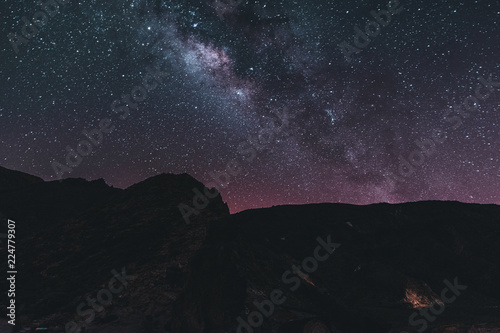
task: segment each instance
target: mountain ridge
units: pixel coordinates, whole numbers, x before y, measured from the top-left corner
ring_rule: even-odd
[[[142,332],[211,333],[252,329],[256,332],[328,333],[341,332],[397,332],[414,330],[408,319],[422,306],[427,306],[438,299],[445,282],[457,279],[468,287],[435,321],[427,323],[436,332],[444,332],[450,326],[462,331],[486,322],[489,327],[500,327],[494,308],[500,306],[500,262],[500,207],[451,201],[425,201],[397,204],[382,203],[367,205],[324,203],[301,205],[285,205],[248,210],[231,215],[220,194],[186,224],[178,208],[179,204],[192,202],[194,187],[203,193],[208,188],[188,174],[160,174],[123,189],[117,189],[107,185],[104,180],[66,179],[62,181],[13,181],[18,187],[0,193],[0,218],[16,220],[16,253],[19,257],[18,294],[19,328],[49,327],[52,332],[63,332],[67,323],[75,323],[90,332],[123,333]],[[83,303],[89,312],[93,308],[85,303],[88,296],[93,299],[113,276],[112,272],[123,272],[134,277],[121,292],[113,296],[112,304],[94,313],[92,320],[75,310]],[[283,279],[282,275],[313,255],[318,239],[329,239],[341,245],[316,270]],[[249,314],[259,310],[254,303],[264,304],[278,288],[286,302],[274,306],[272,315],[263,317],[262,325],[249,326]],[[290,282],[297,278],[301,286],[292,292]],[[0,281],[0,287],[8,289],[7,281]],[[1,255],[6,255],[6,248],[0,244]],[[17,173],[10,173],[11,177],[27,177]]]

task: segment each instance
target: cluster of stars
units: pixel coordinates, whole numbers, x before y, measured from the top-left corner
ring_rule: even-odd
[[[237,153],[239,143],[258,133],[275,111],[286,107],[296,114],[283,134],[278,136],[252,162],[242,166],[243,172],[228,185],[219,189],[233,212],[251,208],[292,203],[343,202],[360,204],[425,200],[455,200],[484,203],[499,203],[500,136],[499,131],[500,91],[482,104],[480,110],[459,129],[449,132],[447,142],[412,175],[397,183],[386,176],[397,171],[400,156],[406,156],[415,148],[414,141],[430,136],[434,128],[443,126],[442,112],[470,94],[481,75],[500,81],[499,42],[500,5],[496,2],[447,0],[429,3],[400,0],[403,10],[369,46],[347,63],[338,45],[354,32],[353,26],[370,18],[370,12],[384,10],[388,5],[379,1],[271,1],[217,0],[195,1],[167,0],[129,0],[124,3],[88,1],[68,1],[30,43],[19,47],[19,53],[14,52],[7,34],[21,31],[22,18],[38,11],[37,3],[8,1],[0,5],[3,38],[0,43],[0,81],[3,97],[0,104],[1,165],[40,176],[47,180],[56,179],[50,161],[64,159],[65,147],[74,143],[84,129],[95,127],[99,119],[113,117],[109,105],[139,83],[146,67],[159,62],[166,74],[161,83],[129,118],[116,124],[116,130],[68,177],[103,178],[111,185],[125,187],[161,172],[188,173],[206,183],[210,182],[210,172],[222,169]]]

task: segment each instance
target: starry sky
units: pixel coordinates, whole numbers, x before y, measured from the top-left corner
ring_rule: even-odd
[[[278,1],[258,0],[154,0],[96,1],[46,0],[44,9],[34,1],[4,1],[0,5],[1,24],[0,53],[0,165],[52,180],[69,177],[104,178],[108,184],[123,188],[160,173],[188,173],[206,184],[227,172],[217,187],[233,213],[245,209],[284,204],[335,202],[360,204],[430,200],[449,200],[500,204],[500,36],[500,4],[493,0],[390,1],[347,0]],[[93,133],[94,145],[83,133]]]

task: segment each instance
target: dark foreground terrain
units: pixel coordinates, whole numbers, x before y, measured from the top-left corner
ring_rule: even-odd
[[[88,181],[80,179],[46,182],[36,177],[0,168],[0,203],[1,233],[7,233],[7,218],[16,222],[16,325],[13,331],[67,332],[139,333],[162,332],[212,333],[221,332],[345,333],[413,332],[500,332],[500,206],[450,202],[419,202],[393,205],[383,204],[360,206],[341,204],[321,204],[297,206],[283,206],[247,211],[232,215],[219,195],[186,225],[177,206],[182,203],[192,206],[194,187],[203,193],[204,185],[188,175],[160,174],[123,190],[110,187],[102,180]],[[2,306],[7,303],[8,280],[1,279]],[[1,238],[0,249],[2,260],[7,261],[7,239]],[[12,332],[4,313],[0,321],[0,332]]]

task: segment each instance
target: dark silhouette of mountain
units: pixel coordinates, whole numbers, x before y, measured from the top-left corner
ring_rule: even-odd
[[[283,206],[245,211],[231,216],[220,194],[186,224],[178,207],[180,203],[192,206],[195,188],[202,194],[206,189],[202,183],[188,175],[160,174],[123,190],[110,187],[102,180],[67,179],[48,183],[25,174],[1,169],[0,175],[9,175],[1,184],[8,184],[0,194],[0,209],[3,227],[7,218],[16,221],[16,263],[18,272],[16,282],[16,331],[47,327],[50,332],[71,332],[72,323],[81,324],[83,332],[185,332],[189,333],[242,332],[302,332],[306,333],[337,332],[417,332],[427,324],[429,332],[467,332],[477,328],[500,328],[500,206],[431,201],[392,205],[380,204],[361,206],[342,204],[323,204]],[[4,278],[0,285],[3,291],[10,288]],[[0,255],[8,256],[3,242]],[[9,300],[3,292],[2,305]],[[453,295],[450,286],[458,286]]]
[[[16,255],[18,267],[16,299],[18,310],[25,317],[18,317],[17,325],[33,327],[33,322],[41,322],[55,330],[63,331],[66,322],[87,320],[89,315],[75,316],[77,307],[87,296],[95,298],[99,290],[113,278],[112,269],[120,273],[123,267],[138,278],[135,283],[114,297],[112,311],[119,309],[131,300],[130,295],[134,295],[134,300],[127,311],[137,311],[133,322],[138,324],[139,328],[131,324],[131,332],[139,331],[144,319],[143,313],[157,300],[158,310],[164,310],[164,317],[168,316],[168,308],[183,286],[182,276],[190,260],[205,238],[207,221],[230,215],[228,208],[219,196],[213,199],[206,209],[191,218],[191,225],[186,224],[178,208],[179,203],[192,201],[194,188],[204,191],[204,185],[186,174],[179,175],[163,174],[148,179],[123,190],[110,187],[102,180],[88,181],[81,179],[36,183],[0,193],[0,212],[3,217],[2,226],[6,225],[5,218],[16,221]],[[116,314],[108,316],[96,311],[96,317],[90,324],[98,326]],[[9,288],[3,278],[0,284],[4,291]],[[121,317],[134,318],[129,312],[122,312]],[[7,257],[6,248],[2,246],[2,256]],[[6,301],[6,293],[1,296]]]
[[[36,183],[43,182],[41,178],[24,173],[17,171],[8,169],[0,166],[0,192],[2,192],[15,189],[19,189],[23,187]]]

